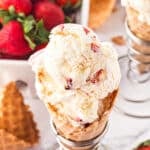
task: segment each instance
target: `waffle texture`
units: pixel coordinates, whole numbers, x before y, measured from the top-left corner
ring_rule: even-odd
[[[108,118],[114,104],[118,91],[119,90],[116,90],[111,93],[105,98],[102,101],[102,107],[100,107],[99,112],[99,118],[92,123],[90,124],[84,124],[86,125],[76,127],[71,125],[67,119],[67,117],[62,114],[53,106],[49,103],[46,104],[48,108],[48,109],[52,115],[56,117],[53,118],[53,121],[59,134],[64,137],[71,140],[76,141],[85,141],[93,138],[99,135],[104,129],[108,120]]]
[[[13,82],[11,82],[5,87],[1,94],[2,94],[0,100],[0,150],[21,150],[25,148],[30,147],[37,143],[38,143],[39,135],[39,133],[37,129],[36,128],[36,124],[33,120],[33,115],[31,111],[29,111],[29,107],[23,103],[23,97],[17,88],[16,84]]]

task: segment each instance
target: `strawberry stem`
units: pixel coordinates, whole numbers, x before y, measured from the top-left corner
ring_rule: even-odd
[[[33,50],[35,49],[36,45],[31,39],[29,39],[31,38],[26,35],[24,35],[25,38],[28,43],[30,48]]]

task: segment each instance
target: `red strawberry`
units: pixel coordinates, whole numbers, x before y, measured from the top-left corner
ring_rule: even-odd
[[[70,90],[72,88],[73,84],[73,82],[71,78],[67,78],[66,81],[67,85],[65,87],[66,90]]]
[[[46,47],[48,43],[42,43],[44,44],[37,45],[35,49],[36,51],[39,50],[40,50]]]
[[[16,12],[20,13],[21,12],[27,15],[28,14],[30,13],[32,9],[32,5],[31,0],[0,0],[0,9],[9,10],[7,9],[11,6],[15,6],[14,7],[16,11]]]
[[[55,0],[55,1],[59,6],[63,8],[63,9],[66,14],[70,14],[77,10],[81,5],[81,0]]]
[[[43,1],[35,3],[34,7],[33,12],[34,15],[37,20],[43,19],[44,25],[48,30],[49,30],[55,26],[59,24],[64,23],[64,14],[61,8],[55,4],[51,2],[47,1],[41,2]]]
[[[0,53],[3,55],[15,57],[23,57],[29,55],[31,52],[31,50],[27,42],[24,37],[24,34],[23,29],[20,23],[16,21],[11,21],[3,27],[0,31]]]
[[[56,3],[61,6],[64,7],[64,6],[69,4],[73,5],[77,4],[80,0],[56,0]]]
[[[97,52],[99,51],[100,47],[94,43],[91,43],[91,50],[96,53]]]
[[[104,71],[105,70],[101,69],[97,71],[90,80],[92,83],[96,83],[100,81],[100,77]]]
[[[50,1],[48,0],[30,0],[33,2],[31,3],[36,3],[40,1]]]
[[[64,7],[68,2],[68,0],[56,0],[56,2],[59,6]]]
[[[142,146],[143,147],[140,147],[136,150],[150,150],[150,146]]]

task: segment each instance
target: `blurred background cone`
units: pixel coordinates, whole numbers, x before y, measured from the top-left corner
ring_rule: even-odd
[[[111,14],[116,2],[116,0],[90,0],[90,5],[89,20],[89,27],[95,29],[101,26]]]
[[[5,87],[0,96],[0,150],[22,150],[28,147],[30,147],[37,143],[39,138],[39,134],[37,129],[36,128],[36,124],[33,120],[33,116],[31,112],[29,111],[29,107],[25,105],[23,101],[23,97],[17,88],[15,82],[11,82]]]

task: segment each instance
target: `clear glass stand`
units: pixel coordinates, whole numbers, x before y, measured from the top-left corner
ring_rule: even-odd
[[[85,141],[78,141],[80,142],[70,140],[65,138],[58,134],[54,124],[52,123],[54,122],[51,122],[51,126],[53,130],[54,134],[55,132],[57,143],[59,144],[54,145],[54,147],[50,149],[53,150],[104,150],[102,146],[101,147],[101,142],[108,130],[108,122],[106,125],[102,133],[96,137],[92,139]]]
[[[121,68],[122,78],[120,86],[120,97],[116,105],[116,109],[125,115],[127,115],[131,117],[142,118],[150,118],[150,41],[144,41],[135,36],[130,30],[126,22],[126,29],[128,37],[127,36],[128,51],[128,55],[120,57],[119,60],[120,66]]]
[[[143,74],[137,73],[136,73],[132,70],[129,68],[130,62],[128,56],[124,56],[119,59],[120,65],[122,69],[122,78],[120,86],[120,92],[123,98],[127,100],[127,101],[141,103],[145,102],[150,100],[150,73]]]

